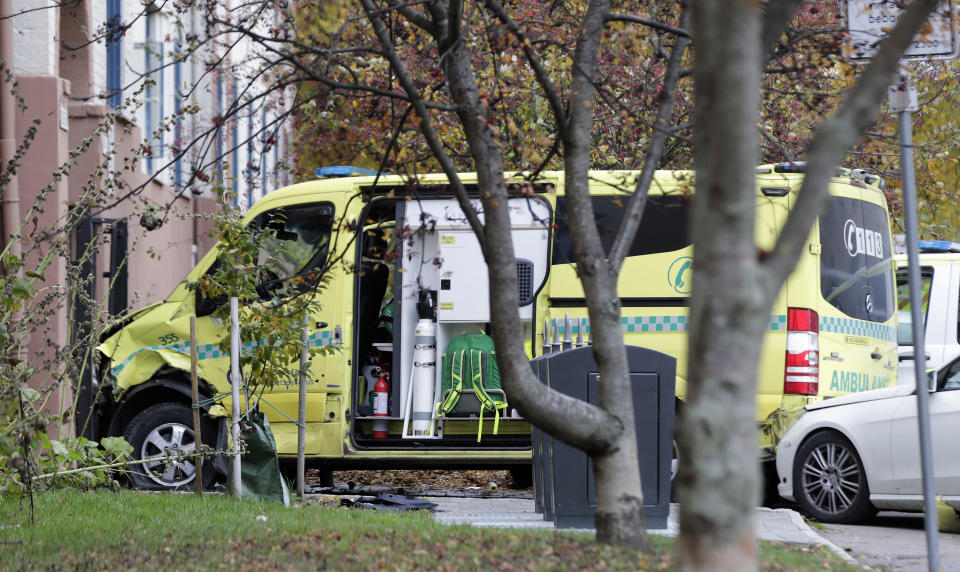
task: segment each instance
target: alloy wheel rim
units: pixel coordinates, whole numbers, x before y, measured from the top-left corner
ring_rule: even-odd
[[[679,467],[679,448],[676,440],[672,440],[672,456],[670,468],[670,473],[671,481],[676,477]]]
[[[194,434],[192,429],[180,423],[165,423],[152,429],[141,444],[140,458],[149,462],[144,463],[145,475],[152,481],[164,487],[178,487],[192,482],[195,477],[195,467],[192,461],[180,460],[167,460],[167,455],[178,455],[192,453],[195,449]]]
[[[812,450],[805,460],[802,467],[801,482],[804,495],[811,504],[827,514],[840,514],[851,507],[862,486],[859,463],[852,452],[846,447],[837,443],[825,443]]]

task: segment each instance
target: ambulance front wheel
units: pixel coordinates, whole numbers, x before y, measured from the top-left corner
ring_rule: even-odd
[[[196,449],[192,412],[188,405],[177,402],[167,402],[153,405],[143,410],[133,418],[124,430],[124,437],[134,447],[133,460],[147,460],[143,463],[131,466],[128,471],[131,480],[136,487],[149,490],[171,490],[195,486],[196,470],[195,459],[188,456]],[[210,445],[216,442],[216,425],[205,416],[201,414],[201,430],[204,442]],[[215,478],[215,470],[211,461],[207,460],[203,465],[203,488],[211,487]]]

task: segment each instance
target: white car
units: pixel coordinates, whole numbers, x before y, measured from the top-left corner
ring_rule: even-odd
[[[797,503],[804,514],[820,521],[843,523],[862,521],[879,510],[923,511],[923,497],[917,416],[917,399],[913,383],[851,394],[808,405],[805,412],[785,435],[779,445],[776,463],[779,477],[778,490],[781,496]],[[935,490],[953,509],[960,509],[960,358],[939,370],[930,381],[929,397]]]

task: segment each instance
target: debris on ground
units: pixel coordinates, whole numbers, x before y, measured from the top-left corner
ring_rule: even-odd
[[[323,487],[319,485],[320,481],[319,474],[316,470],[309,470],[306,474],[305,492],[338,495],[376,495],[382,493],[421,496],[439,496],[532,498],[532,487],[520,488],[513,488],[514,483],[509,470],[354,470],[333,472],[333,487]]]
[[[437,504],[426,500],[407,495],[398,495],[386,493],[381,493],[375,496],[361,496],[354,500],[346,498],[341,499],[340,506],[392,511],[423,510],[436,511]]]

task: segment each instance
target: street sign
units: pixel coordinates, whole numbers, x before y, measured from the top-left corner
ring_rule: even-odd
[[[901,1],[846,0],[846,14],[847,40],[844,45],[844,57],[853,63],[867,63],[876,53],[878,44],[899,22],[903,9]],[[957,55],[958,42],[953,24],[954,19],[953,2],[949,0],[941,0],[940,5],[931,15],[927,23],[917,35],[902,57],[903,60],[952,59]]]

